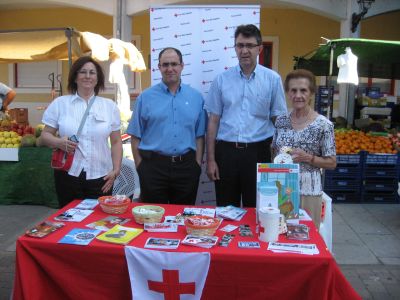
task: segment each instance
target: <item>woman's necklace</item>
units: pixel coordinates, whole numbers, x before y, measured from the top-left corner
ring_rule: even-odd
[[[293,116],[293,111],[291,112],[290,117],[291,122],[296,125],[303,125],[307,123],[310,119],[311,112],[311,108],[310,107],[305,117],[306,118],[302,120],[304,121],[299,122],[295,121],[295,118]]]

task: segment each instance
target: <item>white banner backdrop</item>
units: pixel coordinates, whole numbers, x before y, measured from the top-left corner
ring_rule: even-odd
[[[260,21],[260,5],[240,6],[170,6],[154,7],[150,9],[151,51],[151,72],[152,86],[162,80],[158,67],[158,54],[164,47],[173,47],[178,49],[182,52],[184,67],[182,74],[182,82],[188,84],[202,92],[204,97],[207,93],[210,85],[215,76],[238,63],[234,47],[234,32],[237,26],[244,24],[253,24],[259,27]]]
[[[200,91],[205,98],[214,77],[220,73],[238,64],[237,58],[234,47],[234,33],[237,26],[245,24],[253,24],[259,27],[260,23],[260,5],[233,5],[231,6],[171,6],[151,7],[150,12],[151,59],[149,67],[151,71],[151,85],[157,84],[161,79],[161,75],[158,69],[158,56],[160,51],[167,47],[173,47],[178,49],[182,52],[184,67],[182,74],[182,82],[190,85]],[[215,191],[213,182],[209,180],[206,174],[206,166],[203,160],[196,205],[215,205]]]

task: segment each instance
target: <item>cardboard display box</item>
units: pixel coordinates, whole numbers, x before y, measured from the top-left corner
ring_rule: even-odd
[[[12,119],[16,121],[19,124],[28,124],[28,109],[26,108],[15,108],[8,111]]]

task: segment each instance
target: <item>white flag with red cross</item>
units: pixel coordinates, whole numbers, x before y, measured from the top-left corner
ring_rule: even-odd
[[[210,262],[210,254],[207,252],[185,253],[179,252],[168,252],[144,249],[129,246],[125,246],[125,252],[130,278],[132,294],[132,299],[161,300],[185,300],[200,299],[203,291],[209,268]]]

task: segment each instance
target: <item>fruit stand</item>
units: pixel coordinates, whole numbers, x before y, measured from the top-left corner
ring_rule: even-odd
[[[335,170],[326,170],[324,180],[324,191],[331,197],[334,202],[345,202],[395,203],[400,201],[398,193],[398,183],[400,179],[400,133],[366,133],[357,130],[341,129],[336,129],[335,133],[337,156],[337,166]]]
[[[38,147],[21,147],[19,150],[19,161],[16,162],[0,161],[0,204],[23,204],[44,205],[55,208],[58,207],[57,197],[55,191],[53,175],[53,171],[50,166],[50,162],[52,150],[48,148]]]

